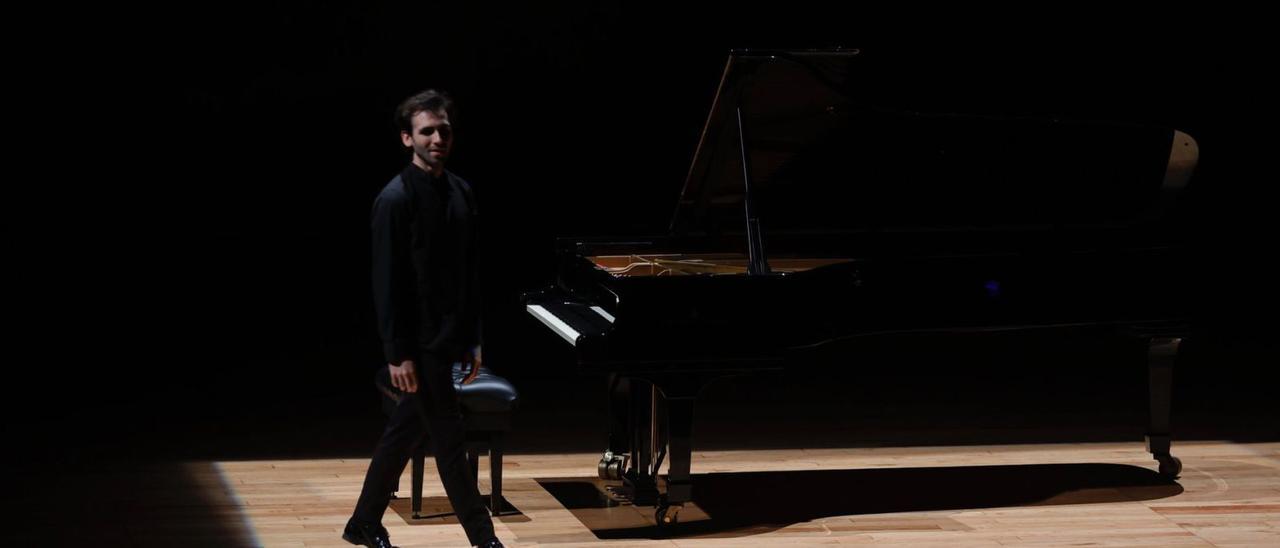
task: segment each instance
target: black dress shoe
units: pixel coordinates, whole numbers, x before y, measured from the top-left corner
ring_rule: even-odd
[[[349,522],[344,529],[342,536],[343,539],[352,544],[366,546],[372,548],[396,548],[391,544],[387,530],[382,525]]]
[[[494,537],[476,546],[479,548],[504,548],[504,545],[500,542],[498,538]]]

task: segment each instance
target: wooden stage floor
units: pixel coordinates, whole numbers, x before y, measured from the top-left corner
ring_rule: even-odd
[[[1092,546],[1280,546],[1280,444],[1201,441],[1175,445],[1186,468],[1177,483],[1160,482],[1140,442],[974,446],[697,451],[693,466],[697,506],[681,513],[683,523],[664,538],[656,538],[650,508],[608,504],[594,478],[595,454],[513,454],[506,456],[504,495],[518,513],[496,519],[497,532],[508,546],[795,546],[849,544],[925,546],[1087,545]],[[252,538],[227,541],[268,546],[347,546],[338,536],[360,487],[367,459],[315,459],[186,463],[189,473],[226,505],[215,509],[222,517],[239,519]],[[399,499],[383,519],[398,546],[467,546],[462,530],[451,517],[411,518],[408,499]],[[447,503],[428,459],[425,511],[447,512]],[[205,509],[194,507],[177,521],[199,520]],[[482,491],[489,486],[482,473]]]

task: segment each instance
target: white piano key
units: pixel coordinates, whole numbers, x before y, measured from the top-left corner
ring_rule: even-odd
[[[530,314],[537,318],[571,344],[576,345],[579,333],[563,321],[542,306],[530,304],[526,306]]]
[[[615,322],[615,318],[605,310],[598,306],[591,306],[590,308],[596,312],[601,316],[611,323]]]

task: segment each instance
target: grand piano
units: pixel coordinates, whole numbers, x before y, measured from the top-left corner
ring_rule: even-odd
[[[745,51],[731,51],[667,234],[648,238],[559,238],[556,285],[523,295],[526,311],[571,346],[580,371],[608,376],[611,432],[597,471],[601,478],[622,481],[616,493],[654,508],[658,526],[673,524],[691,495],[690,470],[694,403],[701,389],[719,377],[785,369],[798,352],[857,337],[1101,328],[1144,339],[1148,349],[1150,423],[1145,441],[1163,476],[1177,478],[1182,463],[1169,452],[1171,371],[1181,342],[1192,328],[1187,303],[1179,298],[1189,283],[1180,210],[1199,155],[1193,137],[1175,129],[1122,123],[910,110],[876,99],[860,76],[867,57],[856,51]]]

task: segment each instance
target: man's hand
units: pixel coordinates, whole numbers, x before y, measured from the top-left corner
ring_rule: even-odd
[[[482,365],[481,350],[478,345],[474,350],[466,352],[463,359],[463,364],[469,364],[470,368],[468,372],[461,382],[463,384],[469,384],[476,379],[480,371]]]
[[[394,387],[406,393],[415,393],[418,389],[418,383],[416,378],[415,365],[412,360],[404,360],[399,365],[393,364],[388,364],[391,381]]]

